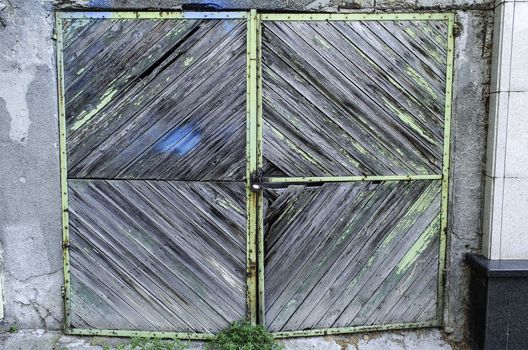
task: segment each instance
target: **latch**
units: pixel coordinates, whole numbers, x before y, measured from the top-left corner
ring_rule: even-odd
[[[261,191],[263,187],[263,173],[262,169],[258,169],[252,173],[250,181],[251,191],[256,192]]]

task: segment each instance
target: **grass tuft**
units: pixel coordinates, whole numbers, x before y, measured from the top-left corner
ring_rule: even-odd
[[[206,350],[278,350],[285,349],[273,338],[272,334],[267,331],[260,325],[252,325],[246,321],[238,321],[233,323],[226,329],[215,336],[211,342],[206,345]]]

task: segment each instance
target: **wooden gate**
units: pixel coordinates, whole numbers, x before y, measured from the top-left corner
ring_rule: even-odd
[[[111,15],[104,13],[80,14],[63,12],[59,26],[61,32],[59,58],[63,76],[64,111],[61,133],[63,140],[63,193],[68,195],[65,237],[67,260],[66,309],[68,326],[80,333],[82,329],[154,331],[192,333],[194,337],[219,331],[233,321],[246,317],[247,242],[246,237],[246,120],[247,22],[244,15],[218,13],[206,18],[203,14],[170,14],[152,19],[147,12],[142,18],[129,13]]]
[[[449,149],[449,126],[453,45],[453,16],[448,14],[259,14],[252,12],[63,12],[57,14],[57,56],[59,83],[66,331],[75,334],[174,336],[199,339],[208,337],[239,318],[261,323],[279,336],[312,335],[370,329],[407,328],[441,325]]]
[[[451,71],[452,59],[452,22],[447,17],[408,15],[271,14],[262,16],[261,44],[262,68],[261,107],[261,162],[264,191],[261,209],[260,276],[260,315],[267,328],[283,336],[337,333],[357,330],[391,328],[410,328],[441,325],[441,298],[446,219]]]

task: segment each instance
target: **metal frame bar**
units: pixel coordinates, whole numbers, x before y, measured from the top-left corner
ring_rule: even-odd
[[[339,328],[332,328],[308,330],[281,332],[273,333],[273,335],[276,339],[295,337],[305,337],[320,336],[344,334],[363,332],[395,330],[409,329],[430,328],[437,327],[436,322],[422,322],[420,323],[412,323],[390,324],[383,325],[363,326],[359,326]]]
[[[61,11],[56,13],[57,18],[70,19],[235,19],[248,18],[248,12],[193,12],[171,11],[107,11],[80,11],[71,12]]]
[[[448,22],[448,48],[447,55],[444,138],[442,166],[442,174],[410,175],[367,176],[309,177],[274,177],[264,178],[264,183],[271,184],[277,184],[343,182],[372,181],[400,181],[423,180],[441,180],[442,187],[441,222],[439,253],[438,284],[437,295],[437,310],[435,319],[431,321],[418,323],[405,323],[350,327],[278,332],[273,334],[276,338],[316,336],[334,334],[341,334],[370,331],[439,327],[443,326],[443,307],[444,281],[446,253],[447,227],[447,214],[449,183],[448,181],[450,152],[450,128],[454,47],[454,35],[453,30],[455,17],[455,13],[413,13],[391,14],[335,14],[331,13],[325,14],[314,14],[284,13],[280,14],[260,14],[260,21],[351,21],[358,20],[365,21],[402,20],[427,21],[432,20],[436,21],[441,20]],[[264,285],[264,261],[259,259],[259,277]],[[262,231],[259,235],[259,249],[264,250],[264,234]],[[259,135],[258,147],[262,147],[262,135]],[[262,90],[262,84],[260,80],[258,89]],[[261,69],[261,60],[259,60],[259,69]],[[262,120],[262,111],[258,117]],[[262,291],[262,300],[264,297],[264,291]],[[260,99],[262,94],[259,90]],[[263,230],[260,225],[259,230]]]
[[[278,14],[261,14],[261,21],[330,21],[334,20],[339,21],[357,20],[366,21],[380,21],[387,20],[391,21],[400,20],[448,20],[451,14],[447,13],[378,13],[282,13]]]
[[[56,53],[57,75],[58,105],[58,126],[59,130],[60,160],[60,176],[61,198],[62,224],[63,272],[64,284],[62,292],[64,300],[64,330],[68,329],[70,325],[71,295],[70,265],[69,242],[69,224],[68,201],[67,164],[66,129],[65,111],[65,107],[63,53],[63,25],[61,16],[57,16],[55,22]]]
[[[451,130],[452,98],[454,60],[454,32],[455,14],[449,14],[448,20],[447,41],[446,83],[445,98],[444,138],[442,178],[441,211],[441,225],[440,236],[438,273],[439,271],[438,284],[437,309],[437,320],[440,325],[444,324],[444,306],[446,251],[447,239],[448,202],[449,190],[450,154]]]
[[[437,180],[442,179],[442,175],[431,174],[433,175],[399,175],[379,176],[375,175],[369,176],[358,176],[314,177],[274,177],[264,178],[264,183],[274,184],[275,183],[303,183],[326,182],[347,182],[370,181],[401,181],[424,180]]]
[[[263,326],[265,326],[265,290],[264,269],[259,267],[264,266],[265,249],[264,251],[264,223],[263,200],[263,195],[262,191],[258,191],[258,196],[256,216],[257,220],[257,250],[258,290],[258,323]],[[261,63],[262,59],[262,30],[260,18],[258,14],[256,23],[257,29],[257,37],[256,41],[257,45],[257,69],[258,73],[257,80],[257,112],[256,116],[257,132],[257,147],[256,151],[257,161],[257,168],[261,169],[263,165],[262,144],[262,135],[263,131],[262,118],[262,67]]]
[[[151,331],[116,330],[88,329],[72,328],[68,330],[67,334],[85,336],[98,336],[121,337],[137,337],[156,338],[171,339],[194,340],[208,340],[213,338],[215,334],[203,333],[195,333],[173,332]]]
[[[251,190],[251,175],[257,171],[257,126],[255,117],[257,113],[257,47],[256,43],[257,31],[257,15],[256,10],[251,10],[247,23],[247,137],[246,156],[247,166],[246,171],[247,217],[247,308],[249,321],[253,324],[257,324],[257,281],[258,275],[256,246],[257,244],[257,217],[256,213],[258,204],[258,194]]]

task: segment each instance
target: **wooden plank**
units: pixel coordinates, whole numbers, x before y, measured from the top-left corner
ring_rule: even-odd
[[[406,249],[401,247],[391,252],[391,256],[385,259],[384,265],[378,267],[375,273],[379,280],[372,283],[365,283],[346,309],[343,310],[341,316],[337,319],[336,324],[347,324],[353,320],[359,324],[364,324],[366,318],[370,313],[375,312],[383,299],[395,291],[395,286],[409,270],[424,268],[419,262],[421,258],[431,252],[438,257],[438,239],[440,228],[439,214],[429,225],[419,237],[414,242],[409,238],[414,244]],[[413,288],[416,294],[421,293],[424,280],[419,280],[414,283]],[[432,279],[436,281],[438,274],[438,270],[429,270],[426,281]],[[426,301],[436,297],[436,291],[425,294]],[[414,319],[403,316],[399,322],[412,322]],[[370,295],[368,301],[364,302],[362,295]],[[406,253],[402,256],[399,256],[402,250]],[[414,308],[414,305],[409,305],[410,309]],[[356,306],[360,302],[361,308]],[[408,264],[407,259],[412,259]],[[434,317],[428,320],[434,320]]]
[[[236,320],[243,318],[246,310],[245,297],[245,183],[235,183],[108,180],[70,180],[70,235],[72,273],[74,277],[72,307],[74,327],[94,327],[102,329],[135,329],[159,331],[204,332],[216,332]],[[109,314],[105,319],[98,319],[100,313]]]
[[[426,98],[426,100],[417,96],[429,95],[434,96],[441,96],[443,92],[441,81],[429,78],[426,71],[417,72],[416,63],[412,56],[405,51],[401,51],[391,42],[386,43],[380,34],[380,30],[376,27],[374,23],[367,25],[363,22],[348,22],[344,24],[337,22],[332,24],[338,29],[344,26],[348,27],[347,34],[349,40],[355,43],[363,52],[368,53],[369,58],[378,64],[386,66],[386,71],[391,73],[389,78],[397,86],[404,87],[405,99],[409,99],[430,111],[431,117],[437,117],[443,107],[443,105],[434,99]],[[426,84],[416,84],[416,76],[424,76],[428,83]],[[438,118],[439,122],[443,120],[443,114]],[[445,37],[441,39],[445,42]]]
[[[398,263],[412,246],[417,237],[423,233],[440,210],[439,206],[440,198],[439,192],[440,188],[438,181],[430,183],[422,196],[405,213],[394,229],[387,233],[378,249],[372,251],[368,259],[358,265],[359,269],[354,266],[355,273],[353,278],[346,274],[340,275],[335,285],[342,291],[337,298],[333,297],[332,305],[318,317],[318,322],[325,327],[335,326],[348,323],[337,319],[341,316],[350,316],[344,310],[348,307],[353,307],[351,303],[361,291],[363,286],[370,280],[371,273],[375,273],[379,268],[385,266],[384,272],[379,279],[383,279],[388,270]],[[309,316],[309,322],[313,322],[313,317]],[[327,299],[328,295],[322,298]]]
[[[170,240],[156,242],[158,236],[147,236],[131,235],[130,232],[142,232],[142,227],[137,227],[137,223],[121,211],[119,216],[110,217],[107,213],[120,206],[107,206],[107,200],[96,200],[100,193],[90,186],[85,190],[93,193],[83,196],[86,208],[83,213],[72,217],[72,226],[79,227],[79,242],[74,243],[73,248],[88,246],[97,249],[84,249],[83,253],[73,257],[80,262],[73,265],[74,275],[82,277],[83,285],[88,285],[91,293],[98,293],[121,314],[133,321],[134,329],[151,326],[167,327],[167,321],[162,321],[158,318],[152,321],[152,317],[160,316],[160,308],[171,304],[178,315],[187,316],[186,321],[195,326],[197,330],[203,329],[202,325],[193,320],[193,315],[196,314],[208,320],[215,319],[215,314],[202,314],[202,308],[198,308],[192,315],[180,305],[187,305],[180,295],[183,293],[192,295],[193,291],[185,280],[187,278],[193,279],[193,273],[189,273],[189,268],[179,262],[189,255],[185,250],[180,250],[178,246],[171,248]],[[98,218],[103,224],[89,216],[90,212],[98,213],[103,211]],[[173,316],[170,323],[179,326],[178,318]],[[167,267],[159,270],[151,268],[158,265]],[[117,240],[111,233],[122,233]],[[166,299],[168,293],[176,302]],[[140,316],[150,308],[150,312],[146,316]],[[199,305],[204,302],[199,299],[194,303]],[[156,298],[162,302],[153,301],[153,292]],[[171,274],[176,274],[180,278],[174,279]],[[138,264],[140,268],[127,268]],[[174,293],[171,288],[175,288],[179,293]],[[180,268],[174,270],[174,263]],[[167,286],[168,281],[172,281],[171,286]],[[90,236],[82,235],[89,231]],[[97,211],[94,206],[102,207]],[[156,246],[160,247],[156,254]],[[124,290],[124,295],[118,292]],[[136,209],[131,206],[130,211]],[[100,233],[107,234],[107,238]]]
[[[416,289],[419,284],[427,284],[431,279],[436,281],[439,273],[431,273],[438,269],[438,257],[437,250],[439,241],[435,240],[432,244],[433,248],[428,250],[427,254],[423,254],[417,261],[417,263],[413,268],[408,270],[399,282],[394,287],[394,291],[386,295],[377,308],[364,322],[366,324],[387,324],[396,323],[398,320],[407,318],[402,313],[412,304],[411,300],[421,295],[426,295],[432,300],[436,301],[436,292],[417,293]],[[426,317],[427,320],[434,319],[434,314],[430,317]]]
[[[245,107],[245,22],[240,20],[215,20],[201,21],[175,20],[165,21],[147,20],[143,21],[119,20],[119,34],[103,34],[84,50],[96,51],[103,45],[105,49],[95,56],[96,60],[90,63],[90,72],[83,71],[85,61],[73,60],[67,68],[69,79],[66,84],[71,96],[67,110],[69,176],[76,178],[95,178],[221,180],[240,180],[244,179]],[[131,48],[114,53],[115,47],[100,43],[116,39],[113,35],[117,35],[120,42],[129,42]],[[143,22],[142,26],[128,23]],[[82,70],[78,78],[73,74]],[[105,57],[113,57],[110,62]]]
[[[440,173],[443,148],[443,97],[444,77],[434,72],[445,72],[445,63],[436,63],[437,59],[445,58],[445,49],[440,44],[423,37],[427,31],[408,22],[399,23],[370,21],[366,22],[320,21],[264,22],[263,33],[263,88],[264,156],[278,169],[289,176],[376,175]],[[417,53],[409,52],[416,45],[425,46],[425,52]],[[384,25],[403,33],[389,35]],[[368,43],[360,36],[364,33],[370,34]]]
[[[408,308],[409,302],[421,289],[420,285],[425,279],[413,279],[408,277],[415,271],[421,272],[433,260],[437,261],[439,226],[431,224],[431,220],[440,214],[440,181],[426,181],[343,184],[325,184],[321,187],[291,186],[284,190],[266,192],[268,200],[265,222],[266,232],[266,318],[268,328],[274,331],[281,331],[365,325],[369,317],[384,318],[380,311],[385,300],[400,303]],[[400,285],[400,281],[406,281],[405,288],[412,295],[404,299],[397,298]],[[390,319],[395,323],[413,322],[411,318],[405,319],[400,312],[397,318]],[[436,269],[424,272],[428,277],[437,278]],[[428,291],[427,296],[430,300],[435,294]],[[387,314],[391,309],[383,309]]]

